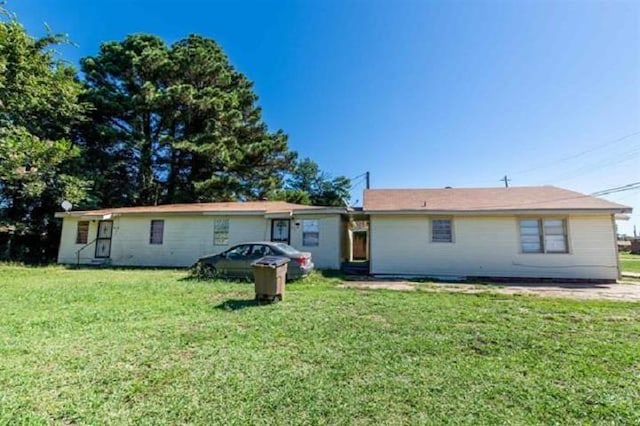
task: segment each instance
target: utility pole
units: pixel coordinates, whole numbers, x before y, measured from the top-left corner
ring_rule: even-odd
[[[368,170],[365,175],[366,177],[366,189],[370,189],[370,173]]]
[[[509,182],[512,180],[507,178],[509,177],[506,175],[501,179],[499,180],[504,181],[505,187],[506,188],[510,187],[509,186]]]

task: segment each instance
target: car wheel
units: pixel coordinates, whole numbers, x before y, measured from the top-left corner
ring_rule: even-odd
[[[216,278],[218,277],[218,273],[217,269],[213,266],[208,264],[202,264],[201,269],[203,277],[210,279],[212,278]]]

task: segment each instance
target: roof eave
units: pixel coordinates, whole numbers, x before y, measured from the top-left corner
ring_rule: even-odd
[[[105,215],[120,216],[159,216],[164,215],[169,216],[173,215],[186,216],[267,216],[287,214],[287,215],[328,214],[341,214],[346,212],[346,209],[326,208],[306,208],[302,209],[297,209],[277,211],[255,210],[245,211],[247,210],[228,210],[206,211],[138,211],[134,212],[104,211],[86,211],[64,212],[56,212],[54,216],[57,218],[76,217],[85,217],[98,218]]]

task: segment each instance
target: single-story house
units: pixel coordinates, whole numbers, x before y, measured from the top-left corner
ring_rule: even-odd
[[[370,220],[370,273],[376,275],[410,275],[482,277],[543,278],[617,280],[619,276],[615,214],[631,213],[631,208],[587,195],[551,186],[534,187],[439,189],[374,189],[365,191],[363,210]]]
[[[345,248],[343,238],[345,225],[344,208],[319,207],[292,204],[278,201],[258,201],[253,202],[200,203],[117,208],[88,211],[75,211],[56,213],[56,217],[63,219],[58,262],[66,264],[110,264],[116,266],[148,266],[183,267],[192,265],[198,257],[208,254],[221,252],[232,246],[243,242],[267,240],[285,242],[302,251],[310,252],[317,268],[340,269]]]
[[[363,207],[358,209],[309,206],[270,201],[182,204],[55,213],[63,222],[58,262],[70,264],[92,264],[107,263],[120,266],[190,266],[199,256],[220,252],[241,242],[266,240],[287,242],[299,250],[311,252],[316,266],[322,269],[337,269],[345,265],[372,275],[583,279],[594,280],[617,280],[620,274],[618,262],[615,216],[632,212],[630,207],[575,192],[550,186],[537,187],[413,189],[371,189],[365,191]]]

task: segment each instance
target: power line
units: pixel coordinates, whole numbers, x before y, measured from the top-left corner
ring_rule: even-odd
[[[358,178],[350,181],[350,187],[353,188],[366,182],[364,176],[362,176]]]
[[[359,178],[364,177],[366,176],[368,172],[364,172],[366,173],[363,173],[352,178],[350,178],[350,180],[354,180]]]
[[[598,150],[618,143],[637,135],[640,135],[640,131],[636,131],[615,139],[585,150],[559,159],[546,164],[536,166],[523,170],[513,173],[516,174],[523,174],[531,172],[537,170],[549,167],[553,165],[557,164],[573,159],[578,158],[589,153],[594,152]]]
[[[635,189],[629,190],[629,193],[625,194],[621,197],[614,197],[616,201],[617,202],[631,198],[629,197],[640,195],[640,187]],[[616,195],[618,194],[614,194],[612,195]]]
[[[588,198],[633,190],[640,189],[640,182],[634,182],[629,184],[618,187],[610,188],[595,192],[589,195],[581,194],[573,196],[550,199],[513,203],[506,205],[489,205],[483,207],[485,208],[506,208],[516,206],[522,206],[559,201],[564,201],[578,199]]]
[[[636,182],[617,187],[604,190],[595,192],[589,195],[594,196],[600,196],[607,195],[615,193],[628,191],[631,190],[640,189],[640,181]]]
[[[365,185],[367,190],[368,189],[370,188],[370,172],[368,171],[355,177],[350,179],[351,180],[353,186],[353,181],[359,179],[363,178],[366,185]]]
[[[572,172],[554,180],[554,182],[560,182],[573,179],[577,177],[599,171],[604,168],[623,163],[637,158],[640,154],[640,148],[636,148],[615,156],[615,158],[611,158],[584,166],[577,169]]]

